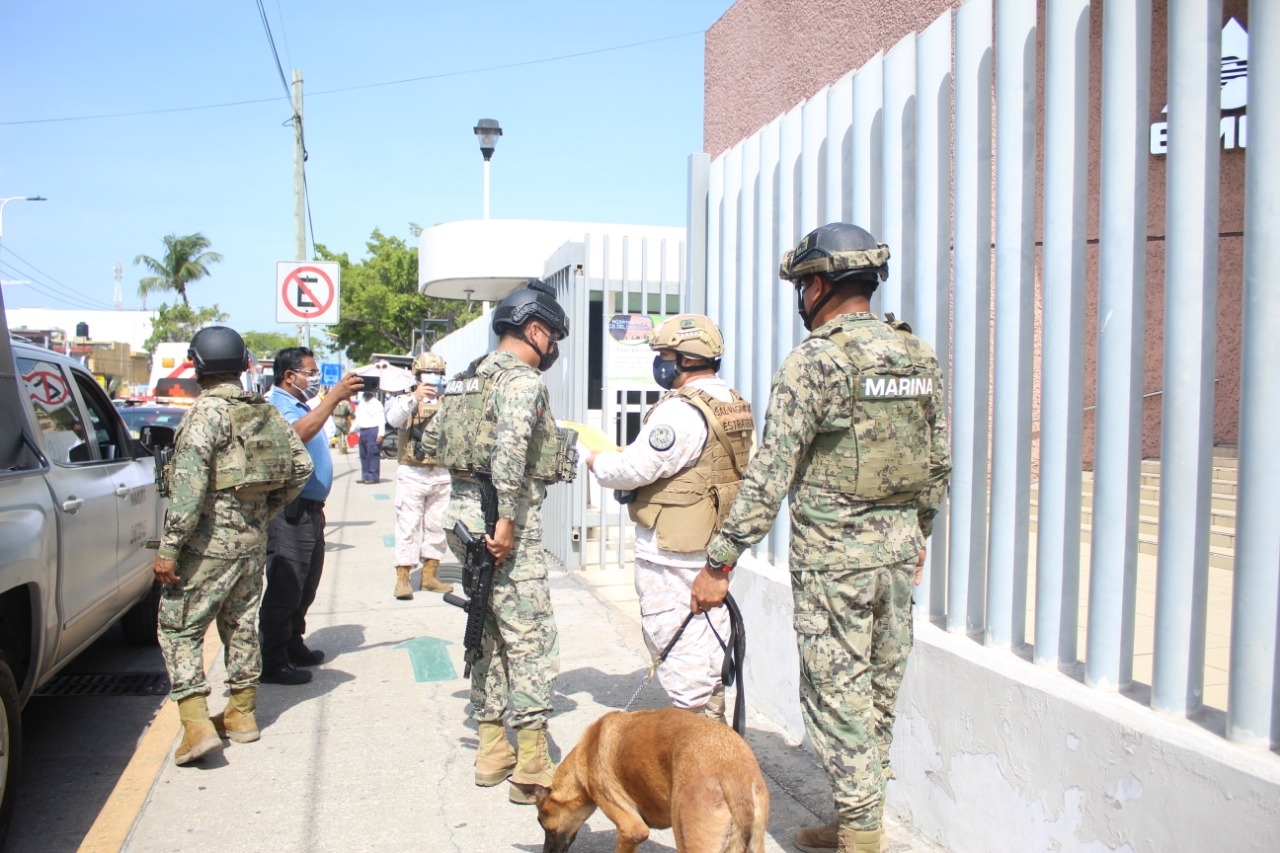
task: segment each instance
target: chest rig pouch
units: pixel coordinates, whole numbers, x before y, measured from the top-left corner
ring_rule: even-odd
[[[212,475],[213,489],[217,491],[232,490],[243,496],[265,495],[286,483],[292,475],[292,449],[285,430],[290,428],[272,405],[261,400],[250,402],[243,399],[244,392],[232,386],[220,386],[205,391],[195,405],[217,407],[227,412],[231,425],[231,439],[226,448],[218,453]],[[178,434],[185,428],[188,419],[184,419]]]
[[[429,453],[423,443],[423,437],[427,427],[440,410],[439,398],[434,403],[424,400],[417,404],[406,429],[400,430],[398,435],[399,463],[421,466],[433,466],[439,464],[435,457]]]
[[[932,396],[939,378],[926,346],[904,324],[863,317],[836,327],[822,335],[838,346],[849,363],[853,387],[849,429],[818,433],[800,473],[802,481],[865,501],[909,501],[928,483],[932,432],[929,418]]]

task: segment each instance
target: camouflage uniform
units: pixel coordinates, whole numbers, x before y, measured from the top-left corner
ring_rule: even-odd
[[[202,658],[203,639],[210,622],[216,620],[225,651],[227,683],[233,690],[258,684],[261,668],[256,619],[262,591],[267,522],[299,493],[313,472],[311,460],[296,434],[258,393],[242,391],[237,383],[227,382],[207,387],[182,421],[169,469],[170,499],[158,556],[175,561],[179,583],[163,585],[159,614],[159,640],[171,682],[171,696],[175,701],[209,694]],[[233,440],[231,409],[241,403],[265,407],[289,443],[292,473],[288,480],[270,491],[215,488],[215,476]]]
[[[816,330],[790,354],[774,376],[762,441],[720,535],[708,545],[708,556],[730,565],[769,531],[785,493],[789,498],[792,532],[789,552],[801,670],[801,702],[808,733],[832,783],[840,824],[866,830],[879,827],[898,689],[912,643],[911,594],[914,568],[944,494],[950,466],[944,396],[936,357],[922,341],[865,313],[840,315]],[[919,397],[922,423],[910,423],[875,415],[873,403],[893,396],[900,382],[877,385],[874,375],[910,375],[900,397]],[[860,429],[889,451],[872,460],[843,456],[838,443]],[[833,470],[858,479],[856,494],[834,489],[822,479]],[[919,460],[919,477],[904,480],[894,463],[897,458]],[[876,500],[859,495],[876,492]]]
[[[515,546],[504,562],[496,567],[481,657],[473,666],[470,698],[472,719],[482,722],[502,720],[510,703],[510,725],[516,729],[544,729],[552,707],[552,683],[559,670],[558,635],[549,593],[547,560],[542,547],[542,506],[548,483],[526,476],[527,452],[535,427],[554,430],[547,389],[538,372],[509,351],[494,351],[479,362],[477,372],[493,371],[491,392],[485,404],[485,417],[494,423],[495,442],[489,466],[498,501],[498,517],[514,520]],[[456,521],[462,521],[474,534],[484,530],[480,482],[455,469],[451,497],[444,525],[450,548],[461,562],[466,560],[465,549],[452,531]],[[424,443],[435,447],[442,417],[437,416],[428,427]]]

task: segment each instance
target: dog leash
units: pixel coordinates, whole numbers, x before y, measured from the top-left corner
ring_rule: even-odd
[[[708,625],[725,655],[721,671],[722,684],[726,687],[737,686],[732,728],[740,735],[745,737],[745,700],[743,675],[745,656],[745,627],[740,610],[732,595],[727,593],[724,602],[730,617],[730,638],[728,644],[720,637],[708,613],[703,614],[707,619]],[[628,712],[644,688],[653,678],[658,668],[670,653],[688,625],[697,614],[691,611],[675,634],[662,651],[651,663],[645,676],[628,701],[623,711]]]

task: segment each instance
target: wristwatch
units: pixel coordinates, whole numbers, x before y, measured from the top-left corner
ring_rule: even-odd
[[[715,571],[723,572],[727,574],[734,568],[732,564],[726,564],[708,555],[707,562],[708,567]]]

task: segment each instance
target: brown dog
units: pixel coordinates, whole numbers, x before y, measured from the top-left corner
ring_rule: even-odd
[[[551,788],[537,790],[538,819],[545,832],[544,853],[565,853],[588,817],[599,807],[617,826],[615,853],[632,853],[649,837],[649,828],[673,828],[678,853],[763,853],[769,812],[769,794],[754,755],[743,739],[733,729],[687,710],[669,708],[628,713],[610,712],[592,724],[555,773]]]

